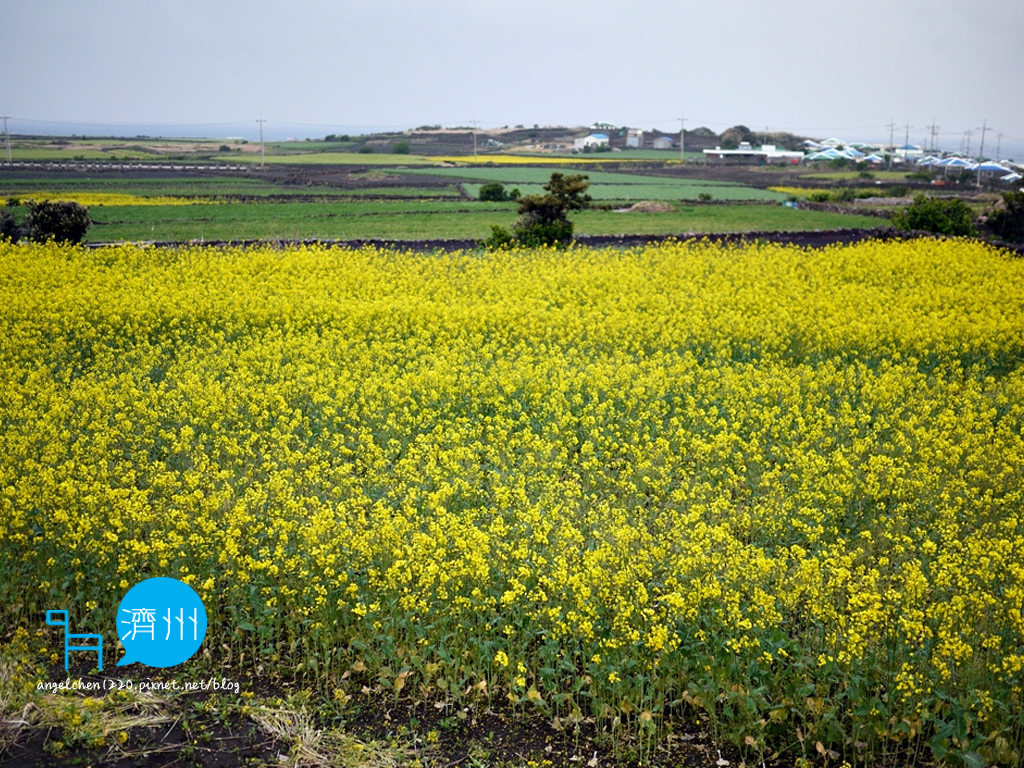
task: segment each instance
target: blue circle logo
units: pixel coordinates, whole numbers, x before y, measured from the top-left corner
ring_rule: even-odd
[[[178,579],[166,577],[154,577],[143,581],[132,587],[120,602],[117,618],[117,631],[126,653],[116,666],[139,662],[154,667],[166,668],[177,665],[191,658],[203,643],[207,629],[207,615],[201,599],[191,587]]]

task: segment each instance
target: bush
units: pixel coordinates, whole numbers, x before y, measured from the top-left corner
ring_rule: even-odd
[[[590,186],[586,175],[574,175],[566,176],[556,171],[542,188],[548,193],[544,195],[526,195],[519,199],[519,217],[513,225],[512,234],[517,242],[527,247],[550,246],[566,246],[572,237],[573,225],[566,216],[569,212],[588,208],[592,198],[584,192]]]
[[[1001,206],[988,215],[988,225],[994,233],[1004,240],[1011,242],[1024,242],[1024,190],[1003,193]]]
[[[920,193],[907,208],[892,214],[891,221],[899,230],[917,230],[952,236],[967,236],[975,234],[973,211],[967,204],[958,199],[930,198]]]
[[[392,154],[403,154],[407,155],[410,154],[410,145],[408,141],[403,141],[397,143],[392,146],[391,150]]]
[[[24,222],[28,238],[34,241],[43,242],[53,239],[59,242],[76,243],[81,241],[92,222],[87,208],[77,203],[68,201],[46,201],[33,204]]]
[[[363,154],[371,154],[374,152],[373,148],[369,145],[363,145],[358,151],[358,153]]]
[[[900,185],[889,188],[886,193],[888,197],[901,198],[907,196],[909,192],[908,187]]]
[[[509,230],[499,225],[491,225],[491,236],[482,243],[489,249],[494,250],[511,247],[515,240],[515,238]]]
[[[479,199],[482,201],[502,202],[510,200],[510,196],[505,190],[504,186],[499,182],[489,182],[481,186],[479,193]]]
[[[17,224],[13,214],[5,210],[0,210],[0,240],[9,238],[12,242],[16,242],[24,236],[24,229]]]
[[[574,175],[566,176],[556,171],[543,187],[547,194],[519,196],[519,216],[509,231],[501,227],[492,226],[492,235],[483,243],[490,248],[510,246],[513,242],[528,247],[555,246],[561,247],[568,244],[573,235],[573,223],[567,219],[568,212],[588,208],[592,200],[585,192],[589,185],[586,175]]]

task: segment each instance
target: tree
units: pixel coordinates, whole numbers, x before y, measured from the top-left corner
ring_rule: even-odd
[[[727,129],[720,135],[720,145],[724,148],[737,148],[739,144],[745,142],[753,144],[755,141],[755,137],[753,133],[747,126],[742,125],[738,125]]]
[[[0,210],[0,240],[5,239],[9,239],[13,242],[17,242],[24,234],[23,228],[18,225],[13,215],[8,210]]]
[[[1002,197],[1002,201],[993,212],[988,215],[987,225],[994,233],[1004,240],[1010,242],[1024,242],[1024,190],[1019,190],[1012,192],[1005,192]]]
[[[405,141],[401,141],[393,145],[391,149],[392,154],[410,154],[410,150],[411,150],[409,142]]]
[[[53,239],[59,242],[80,243],[92,222],[87,208],[77,203],[69,201],[45,201],[31,204],[31,209],[25,218],[24,223],[28,238],[34,241],[43,242]]]
[[[489,182],[481,186],[479,193],[479,199],[482,201],[503,202],[508,200],[509,196],[504,187],[500,182]]]
[[[568,213],[588,208],[593,199],[585,192],[589,185],[586,174],[565,176],[557,171],[543,187],[547,194],[520,196],[518,189],[514,189],[510,197],[519,201],[518,216],[510,231],[502,226],[492,226],[492,235],[483,243],[490,248],[501,248],[516,244],[528,247],[549,246],[565,246],[572,239],[573,225],[568,219]]]
[[[528,247],[545,246],[564,246],[572,239],[573,225],[568,218],[569,212],[582,210],[588,207],[593,199],[585,192],[589,185],[587,175],[565,175],[555,171],[543,188],[547,194],[541,195],[526,195],[519,199],[518,218],[512,227],[512,235],[518,243]]]
[[[973,210],[961,199],[951,199],[931,198],[919,193],[915,198],[912,204],[902,211],[893,212],[891,222],[900,230],[917,230],[952,236],[969,236],[975,234]]]

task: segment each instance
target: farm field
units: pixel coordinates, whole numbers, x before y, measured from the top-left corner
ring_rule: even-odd
[[[437,253],[322,247],[84,247],[0,243],[0,623],[18,630],[0,652],[2,718],[68,745],[118,750],[118,730],[89,729],[106,707],[155,706],[151,699],[44,695],[35,688],[57,665],[58,634],[42,625],[44,610],[66,607],[76,628],[107,635],[109,675],[122,676],[112,618],[126,587],[154,574],[178,577],[198,590],[210,618],[202,664],[243,681],[248,693],[219,705],[244,724],[302,722],[335,736],[393,731],[411,734],[405,764],[495,764],[475,721],[500,711],[514,740],[506,764],[679,764],[730,760],[731,765],[915,765],[933,762],[1019,766],[1024,752],[1024,622],[1024,261],[978,241],[920,239],[814,249],[766,244],[728,247],[699,242],[640,248]],[[271,702],[255,682],[270,679],[289,693]],[[125,725],[123,747],[142,732]],[[549,733],[548,750],[528,734]]]
[[[784,195],[735,183],[687,179],[622,172],[586,171],[591,186],[586,192],[597,201],[680,200],[697,200],[701,194],[709,195],[715,200],[785,200]],[[475,196],[483,182],[498,182],[520,189],[522,194],[543,193],[542,185],[548,181],[552,172],[557,171],[567,174],[580,172],[571,169],[518,167],[418,169],[400,169],[398,173],[465,180],[478,180],[480,184],[467,184],[465,189]]]
[[[90,210],[95,223],[86,236],[88,242],[214,240],[393,239],[397,240],[487,238],[492,224],[509,225],[516,217],[515,205],[461,201],[418,202],[377,200],[370,202],[277,202],[213,205],[107,206]],[[688,206],[669,213],[620,213],[598,210],[582,211],[574,217],[577,235],[636,234],[675,234],[689,232],[740,232],[745,231],[826,229],[842,227],[877,227],[886,222],[882,219],[793,209],[776,206],[753,205],[749,206]]]
[[[89,207],[94,224],[86,235],[87,242],[216,240],[371,239],[484,239],[494,224],[507,226],[515,217],[515,204],[482,202],[477,199],[482,182],[501,179],[524,194],[539,190],[553,169],[538,167],[431,169],[423,174],[407,168],[378,169],[365,167],[316,171],[291,168],[268,171],[263,175],[195,173],[174,177],[136,173],[124,176],[45,173],[0,174],[0,199],[11,202],[51,199],[75,200]],[[576,215],[576,233],[592,235],[667,234],[876,227],[885,219],[744,203],[782,201],[786,195],[740,184],[631,173],[590,171],[592,194],[600,204],[624,207],[641,200],[672,201],[671,211],[618,213],[597,208]],[[735,205],[696,205],[700,195]],[[10,208],[16,219],[26,215],[26,205]]]

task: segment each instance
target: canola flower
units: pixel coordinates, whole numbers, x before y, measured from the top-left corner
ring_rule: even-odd
[[[208,199],[161,195],[146,196],[123,193],[110,193],[83,191],[66,191],[60,192],[38,191],[14,197],[23,204],[29,201],[43,202],[56,201],[64,201],[75,202],[86,207],[101,206],[168,206],[202,204],[208,204],[213,201]]]
[[[5,626],[34,628],[47,608],[68,606],[74,626],[113,633],[111,618],[127,587],[151,575],[177,576],[196,587],[210,614],[208,647],[259,658],[344,700],[367,678],[435,699],[496,696],[564,718],[620,718],[624,728],[666,730],[681,713],[702,714],[716,735],[755,755],[819,742],[854,765],[922,741],[938,756],[966,751],[992,763],[1019,764],[1024,743],[1024,526],[1024,261],[976,241],[919,239],[813,249],[767,244],[674,243],[636,249],[523,250],[426,254],[369,248],[159,248],[0,244],[0,608]]]
[[[771,191],[790,196],[799,197],[807,197],[817,192],[821,192],[821,189],[807,188],[803,187],[781,186],[772,186],[767,188]]]

